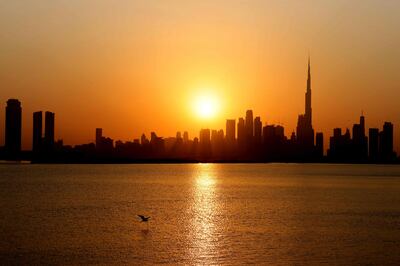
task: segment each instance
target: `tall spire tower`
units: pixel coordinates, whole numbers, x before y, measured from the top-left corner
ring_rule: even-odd
[[[311,79],[310,60],[310,55],[308,58],[308,71],[307,84],[307,88],[305,96],[305,118],[309,124],[310,126],[312,123],[312,117],[311,98]]]
[[[313,152],[314,144],[314,131],[312,125],[312,119],[311,96],[311,74],[310,57],[308,57],[308,70],[307,83],[307,87],[305,95],[305,113],[298,116],[298,121],[296,130],[297,136],[297,141],[300,146],[299,146],[305,156],[311,156]]]

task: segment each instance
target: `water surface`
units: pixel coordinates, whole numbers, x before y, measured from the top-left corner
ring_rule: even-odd
[[[164,264],[237,265],[241,264],[296,265],[324,264],[335,265],[363,264],[376,265],[400,265],[400,166],[359,165],[265,164],[183,164],[179,165],[0,165],[0,261],[4,264],[140,264]],[[140,223],[137,214],[152,216],[149,224]]]

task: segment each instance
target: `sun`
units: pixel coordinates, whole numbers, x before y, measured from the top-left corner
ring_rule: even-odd
[[[202,118],[210,118],[214,117],[217,113],[218,109],[218,103],[216,98],[210,95],[201,95],[203,96],[198,96],[195,102],[195,111],[198,116]]]

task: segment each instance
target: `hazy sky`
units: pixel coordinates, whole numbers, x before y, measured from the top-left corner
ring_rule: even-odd
[[[334,127],[350,127],[357,122],[362,109],[366,117],[367,127],[382,127],[384,121],[392,121],[395,125],[395,143],[398,150],[400,143],[400,1],[342,0],[328,1],[205,0],[199,1],[177,0],[116,1],[52,0],[12,1],[0,0],[0,101],[3,106],[0,111],[0,144],[4,143],[4,106],[8,98],[20,98],[23,108],[23,147],[31,148],[32,112],[39,110],[56,112],[56,137],[64,139],[65,144],[87,143],[94,140],[95,127],[102,127],[106,135],[115,139],[129,140],[154,130],[161,136],[172,136],[177,131],[188,130],[191,138],[197,135],[201,127],[224,128],[226,118],[239,118],[250,108],[266,123],[282,123],[288,136],[295,128],[298,114],[304,112],[304,95],[306,87],[307,55],[311,53],[313,101],[313,123],[315,130],[325,132],[325,145]],[[221,105],[218,115],[212,119],[200,119],[193,111],[193,103],[203,89],[216,96]]]

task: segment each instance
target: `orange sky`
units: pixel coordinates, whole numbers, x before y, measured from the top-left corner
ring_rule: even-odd
[[[5,1],[0,4],[0,101],[3,106],[0,110],[0,144],[4,144],[4,106],[8,98],[20,98],[23,108],[23,147],[31,148],[32,112],[39,110],[56,112],[56,137],[63,138],[66,144],[86,143],[94,140],[94,127],[102,127],[106,135],[115,139],[130,140],[153,130],[162,136],[173,136],[177,130],[189,132],[191,138],[197,135],[201,127],[224,128],[226,118],[239,118],[250,108],[266,123],[283,123],[287,136],[295,128],[298,114],[303,112],[306,85],[307,55],[311,53],[313,101],[313,123],[315,130],[325,132],[325,145],[334,127],[351,127],[364,109],[367,127],[382,127],[384,120],[395,123],[395,145],[399,151],[400,140],[400,76],[398,72],[400,68],[400,1],[257,1],[214,0],[192,1],[173,0],[145,1],[32,1]],[[203,88],[220,98],[221,106],[218,115],[211,119],[200,119],[193,111],[194,98]]]

